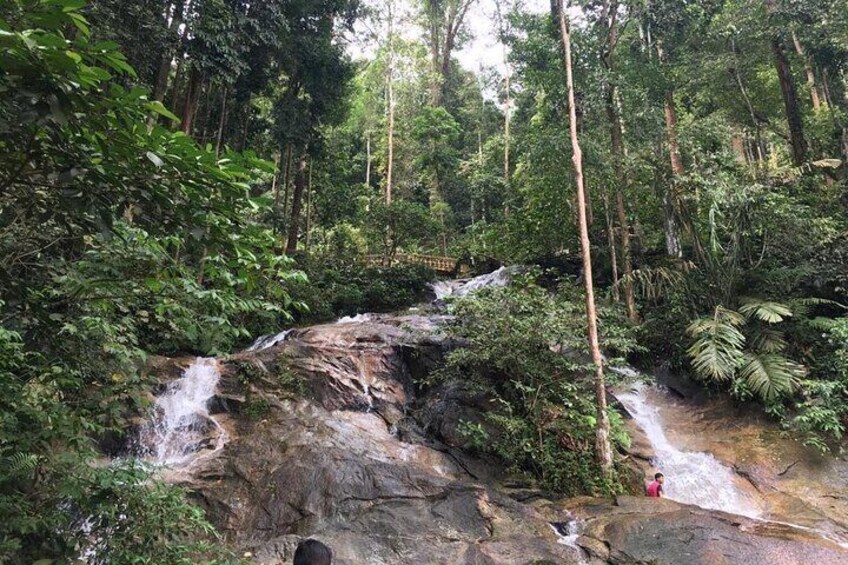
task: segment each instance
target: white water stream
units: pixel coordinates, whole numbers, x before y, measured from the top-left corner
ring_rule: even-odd
[[[161,465],[178,465],[186,463],[200,450],[209,449],[216,451],[222,447],[227,439],[227,434],[217,421],[209,415],[208,404],[214,395],[220,376],[217,360],[210,358],[197,358],[184,372],[182,377],[169,383],[165,391],[157,397],[154,408],[155,418],[143,427],[140,434],[141,442],[146,448],[142,454],[155,463]]]
[[[493,272],[466,280],[460,280],[440,281],[433,283],[432,288],[435,294],[437,300],[442,300],[450,296],[464,296],[488,286],[505,286],[509,283],[511,271],[505,267],[501,267]]]
[[[684,503],[751,517],[757,517],[762,513],[756,501],[737,486],[737,478],[733,470],[708,453],[683,451],[672,445],[666,437],[658,408],[650,403],[646,385],[639,383],[632,386],[630,391],[615,396],[627,409],[637,424],[644,430],[655,452],[655,458],[652,462],[657,471],[665,475],[664,493],[668,498]]]
[[[259,351],[267,349],[287,340],[293,329],[288,329],[276,334],[266,335],[257,338],[252,345],[247,348],[246,351],[251,352]]]

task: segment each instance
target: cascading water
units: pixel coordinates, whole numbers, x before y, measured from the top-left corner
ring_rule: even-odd
[[[449,296],[465,296],[484,287],[493,286],[504,286],[509,283],[511,271],[505,267],[501,267],[493,272],[470,279],[466,281],[439,281],[431,285],[437,300],[442,300]]]
[[[154,408],[154,419],[142,428],[140,435],[140,442],[143,446],[141,455],[160,465],[177,465],[184,464],[198,452],[204,449],[211,449],[216,451],[222,447],[227,438],[226,432],[215,419],[209,415],[208,405],[214,394],[220,377],[217,361],[211,358],[197,358],[184,372],[182,377],[168,384],[166,390],[157,397]]]
[[[259,351],[267,349],[287,340],[293,329],[288,329],[276,334],[262,336],[255,340],[253,344],[248,347],[246,351],[251,352]]]
[[[569,514],[570,519],[566,522],[554,522],[550,524],[555,533],[559,539],[559,543],[573,549],[577,555],[577,561],[579,565],[583,565],[587,563],[584,550],[577,544],[577,539],[580,535],[585,525],[583,521],[573,517]]]
[[[364,322],[372,320],[373,315],[368,313],[362,313],[352,316],[345,316],[338,319],[335,323],[338,324],[343,324]]]
[[[651,463],[666,476],[666,481],[663,487],[665,496],[679,502],[756,518],[761,512],[756,502],[736,485],[735,473],[708,453],[681,451],[670,443],[665,434],[657,407],[651,405],[647,394],[648,386],[638,382],[630,391],[616,394],[616,398],[624,405],[635,421],[645,432],[655,451],[655,458]]]

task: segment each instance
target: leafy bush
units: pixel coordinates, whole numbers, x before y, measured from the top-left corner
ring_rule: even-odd
[[[146,383],[139,369],[147,351],[162,352],[187,349],[208,353],[225,348],[263,325],[280,325],[293,306],[286,287],[299,276],[273,251],[276,241],[271,230],[255,221],[272,205],[267,199],[251,198],[248,180],[267,174],[271,166],[251,155],[226,154],[222,159],[184,135],[156,124],[157,118],[176,119],[143,88],[128,86],[136,75],[114,43],[94,41],[78,0],[13,1],[0,4],[0,171],[0,392],[0,561],[31,562],[40,559],[71,560],[87,545],[73,519],[89,520],[93,538],[102,537],[96,556],[108,562],[195,563],[204,546],[191,540],[210,531],[199,510],[187,504],[181,492],[150,480],[143,468],[93,466],[95,439],[125,431],[128,416],[143,406]]]
[[[596,415],[590,367],[579,358],[587,356],[584,302],[579,289],[568,283],[561,286],[559,294],[551,294],[533,282],[531,274],[504,288],[486,289],[474,296],[461,299],[454,304],[455,321],[449,327],[449,333],[466,345],[448,354],[445,368],[433,378],[437,380],[457,379],[485,392],[493,398],[497,409],[485,415],[485,422],[465,422],[461,429],[473,447],[498,455],[515,470],[538,478],[544,487],[569,495],[617,491],[621,486],[603,483],[593,457]],[[637,348],[633,332],[617,309],[601,305],[599,324],[601,342],[609,355],[625,354]],[[614,443],[620,446],[628,441],[617,413],[610,410]]]
[[[303,283],[292,287],[293,299],[304,304],[306,308],[295,316],[298,323],[320,322],[365,312],[388,312],[402,309],[424,300],[430,284],[436,277],[431,269],[419,265],[367,266],[357,263],[346,263],[326,264],[308,263],[305,267],[309,284]]]

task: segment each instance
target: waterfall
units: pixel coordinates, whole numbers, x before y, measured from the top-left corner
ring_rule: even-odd
[[[493,272],[464,281],[460,280],[444,281],[439,281],[431,285],[437,300],[442,300],[449,296],[465,296],[479,289],[490,286],[504,286],[509,283],[511,270],[505,267],[501,267]]]
[[[274,346],[286,340],[293,330],[289,329],[276,334],[264,335],[255,340],[253,344],[247,348],[247,352],[252,352],[264,350]]]
[[[655,452],[655,458],[652,462],[656,469],[665,475],[664,495],[679,502],[751,517],[756,517],[761,513],[755,501],[744,493],[736,484],[737,477],[732,469],[720,462],[708,453],[682,451],[671,444],[666,436],[657,407],[652,405],[646,392],[648,387],[639,382],[628,392],[616,394],[616,398],[624,405],[635,421],[645,432]]]
[[[227,439],[226,432],[209,414],[208,405],[215,392],[220,376],[217,360],[210,358],[197,358],[184,372],[182,377],[168,384],[164,392],[157,397],[154,407],[154,418],[143,427],[140,433],[141,455],[160,465],[177,465],[185,463],[197,452],[204,449],[211,449],[215,451],[221,448]]]
[[[353,316],[345,316],[338,319],[335,323],[337,324],[341,324],[356,323],[370,321],[373,319],[373,315],[368,313],[361,313]]]
[[[573,549],[576,554],[578,565],[584,565],[588,563],[586,559],[584,550],[577,544],[577,538],[580,536],[585,525],[584,521],[573,517],[568,512],[568,522],[551,522],[550,525],[558,538],[558,543],[564,545]]]

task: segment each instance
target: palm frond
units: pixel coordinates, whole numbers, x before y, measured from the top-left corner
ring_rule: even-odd
[[[616,285],[631,284],[637,293],[642,297],[648,300],[654,300],[668,295],[672,289],[683,282],[685,273],[694,268],[694,264],[684,261],[680,268],[659,267],[635,269],[629,274],[622,276]]]
[[[755,299],[747,299],[739,309],[742,314],[748,318],[755,318],[770,324],[774,324],[782,322],[785,318],[792,317],[793,313],[789,306],[781,303],[770,301],[763,301]]]
[[[802,318],[807,317],[815,306],[824,305],[835,306],[844,310],[848,310],[848,307],[841,303],[833,300],[813,297],[807,297],[792,300],[787,303],[789,305],[796,317]]]
[[[743,316],[737,312],[719,306],[712,317],[706,317],[695,320],[686,331],[696,340],[687,351],[696,373],[703,378],[718,380],[726,380],[732,378],[743,359],[743,348],[745,344],[745,337],[738,328],[746,321]]]
[[[799,385],[799,379],[806,375],[806,370],[803,366],[792,361],[781,355],[773,353],[756,354],[748,352],[744,356],[744,362],[739,371],[739,377],[743,379],[754,393],[758,395],[764,402],[771,402],[794,392]]]
[[[754,331],[750,341],[751,348],[755,351],[761,353],[778,353],[784,351],[787,346],[784,332],[768,327],[763,327]]]

